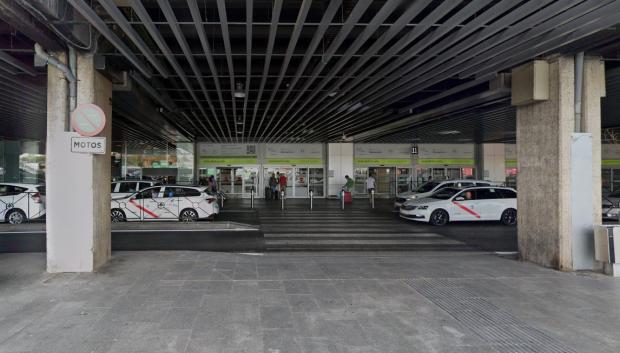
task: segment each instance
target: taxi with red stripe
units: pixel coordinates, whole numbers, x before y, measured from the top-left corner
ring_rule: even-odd
[[[211,194],[205,186],[164,185],[151,187],[144,189],[125,197],[111,198],[111,222],[136,221],[153,221],[176,220],[187,222],[196,221],[200,219],[213,219],[219,212],[219,207],[216,196]]]
[[[404,203],[399,212],[401,218],[417,221],[427,222],[434,225],[444,225],[452,221],[499,221],[506,225],[515,225],[517,221],[517,193],[513,188],[486,186],[484,187],[473,187],[464,189],[456,188],[444,188],[427,197],[408,201]]]

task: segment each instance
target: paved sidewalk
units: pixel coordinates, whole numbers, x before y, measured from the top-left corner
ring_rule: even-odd
[[[620,280],[593,274],[562,273],[480,252],[286,253],[254,255],[196,252],[119,252],[105,269],[96,274],[44,274],[45,254],[0,254],[0,353],[141,352],[280,352],[375,352],[379,353],[430,352],[616,352],[620,346]]]

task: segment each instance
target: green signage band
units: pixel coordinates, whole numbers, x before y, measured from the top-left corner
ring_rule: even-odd
[[[258,164],[258,160],[256,157],[246,156],[244,157],[200,157],[199,162],[199,166],[210,165],[239,165]]]
[[[376,166],[385,165],[391,165],[396,166],[398,165],[407,166],[411,165],[411,159],[392,159],[370,158],[357,158],[354,161],[354,165]]]
[[[517,167],[517,160],[515,159],[508,159],[506,160],[505,161],[505,166],[508,167]]]
[[[475,164],[473,159],[464,159],[460,158],[462,159],[418,159],[418,164],[421,165],[463,165],[472,166]]]
[[[602,160],[602,166],[620,166],[620,160],[616,160],[618,159],[614,160]]]
[[[266,164],[271,164],[292,165],[322,165],[324,161],[320,158],[269,158],[266,160]]]

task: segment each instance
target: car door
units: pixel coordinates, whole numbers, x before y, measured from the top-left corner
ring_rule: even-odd
[[[475,205],[476,211],[480,216],[480,220],[499,220],[502,212],[505,209],[503,200],[503,196],[500,190],[495,188],[483,188],[476,190],[476,196]]]
[[[160,203],[158,204],[157,213],[161,219],[178,219],[179,215],[179,203],[184,194],[184,188],[178,187],[167,186],[163,188],[163,192]]]
[[[450,219],[457,221],[471,221],[480,220],[481,216],[477,211],[476,194],[476,189],[470,190],[466,189],[455,195],[452,199],[451,204]]]
[[[0,184],[0,220],[4,221],[7,213],[9,209],[13,207],[13,195],[11,194],[12,186],[4,184]]]
[[[156,220],[160,218],[157,210],[159,204],[163,201],[160,194],[161,187],[151,187],[153,188],[148,188],[136,194],[136,200],[134,200],[135,204],[137,202],[141,212],[141,220]]]

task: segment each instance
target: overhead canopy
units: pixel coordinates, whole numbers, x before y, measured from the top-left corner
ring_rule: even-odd
[[[420,141],[514,141],[514,111],[509,105],[509,91],[496,85],[497,75],[534,58],[556,53],[571,54],[581,50],[608,58],[617,55],[619,32],[614,26],[619,23],[620,0],[461,0],[449,1],[427,0],[300,0],[213,0],[122,0],[67,0],[74,13],[55,23],[68,27],[88,25],[101,36],[97,48],[111,74],[129,70],[135,82],[148,82],[152,90],[138,84],[152,99],[154,105],[178,131],[189,139],[219,142],[318,142],[346,140],[399,142]],[[139,122],[116,127],[121,134],[129,126],[128,138],[149,137],[152,131],[140,132]]]

